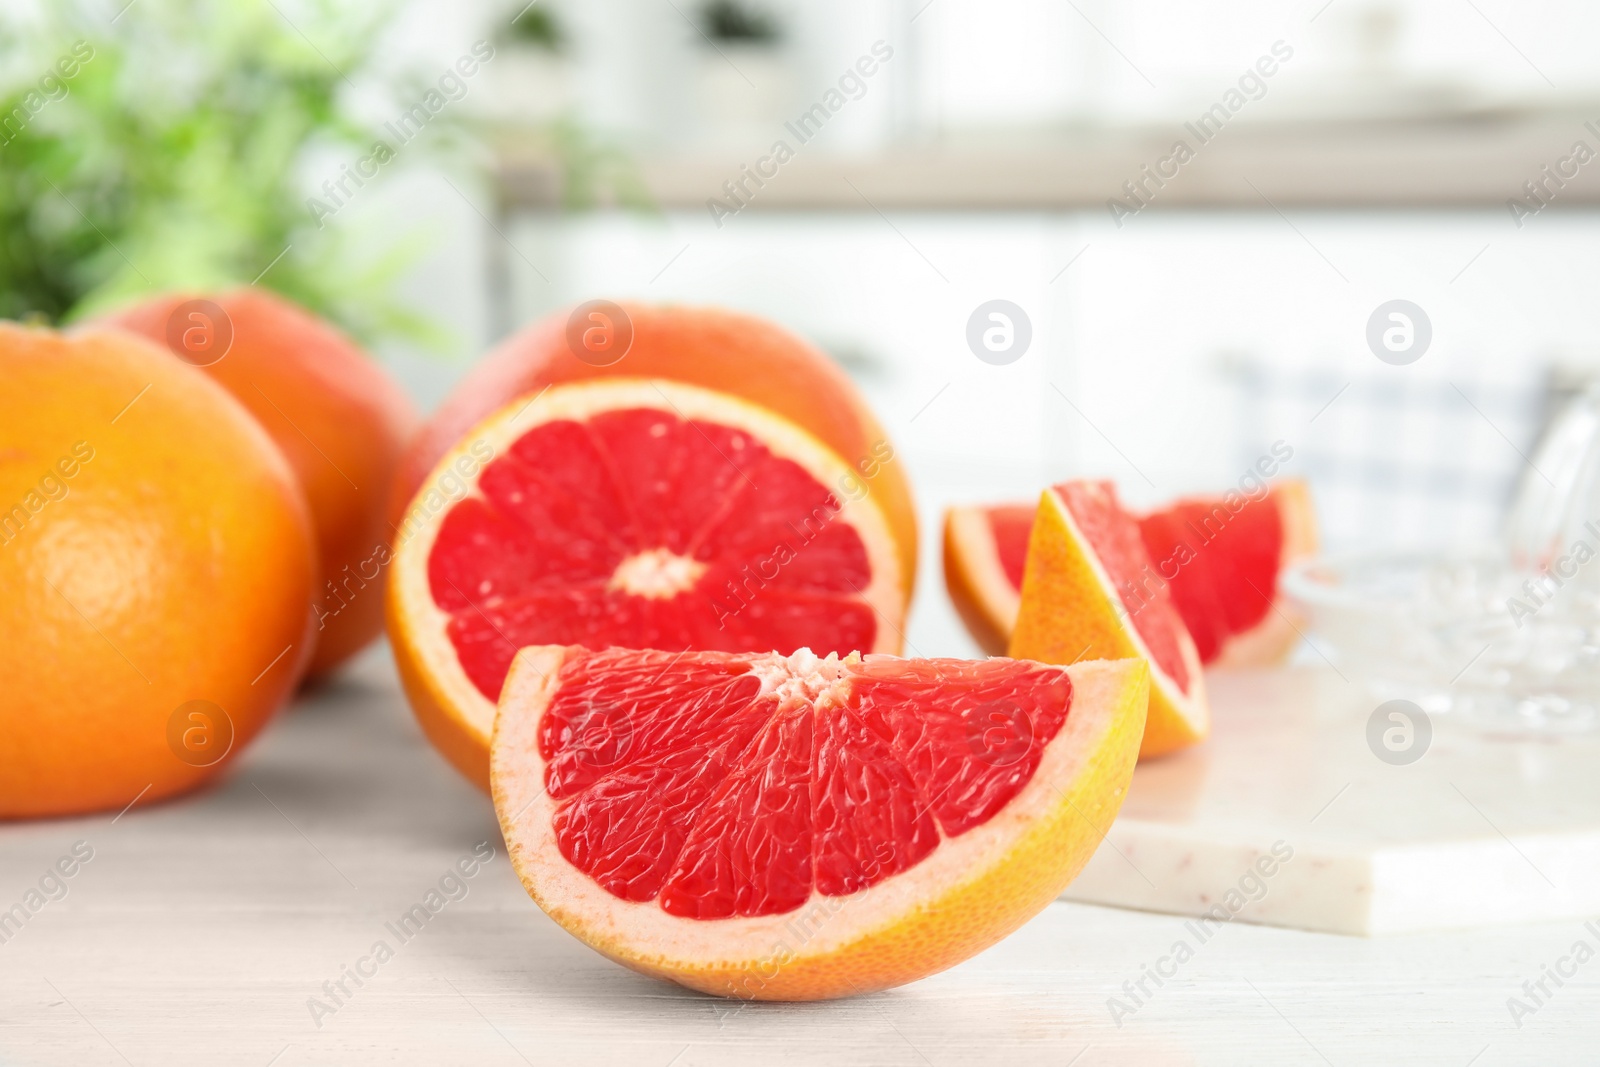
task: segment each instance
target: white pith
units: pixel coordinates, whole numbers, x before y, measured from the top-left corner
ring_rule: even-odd
[[[1059,668],[1073,680],[1073,703],[1058,734],[1044,747],[1037,770],[1010,803],[987,822],[955,838],[942,837],[937,848],[916,865],[849,896],[829,898],[816,893],[800,908],[777,915],[706,920],[680,918],[663,911],[655,901],[637,903],[618,899],[562,857],[552,827],[557,806],[544,791],[545,765],[538,748],[538,722],[557,690],[560,667],[573,649],[559,646],[524,648],[512,668],[502,696],[491,759],[491,779],[502,830],[513,862],[531,896],[557,921],[599,948],[627,948],[639,963],[681,967],[770,961],[783,950],[795,957],[827,954],[871,936],[964,883],[978,881],[1006,859],[1016,841],[1047,813],[1058,806],[1111,727],[1129,672],[1139,668],[1131,661],[1095,661]],[[825,660],[815,660],[824,670],[816,675],[806,666],[771,669],[778,685],[807,677],[828,693],[836,683]]]
[[[655,548],[636,553],[625,558],[618,564],[608,584],[609,588],[651,599],[669,599],[692,588],[708,568],[705,563],[672,552],[664,548]]]
[[[1123,630],[1130,642],[1149,666],[1152,690],[1159,689],[1200,737],[1209,733],[1209,710],[1205,696],[1203,670],[1196,647],[1181,619],[1177,619],[1176,642],[1190,679],[1190,689],[1187,694],[1154,658],[1122,600],[1114,582],[1058,492],[1053,488],[1045,492],[1044,497],[1058,513],[1107,599],[1109,608],[1121,617]]]
[[[808,648],[804,648],[787,657],[774,654],[768,659],[757,663],[752,672],[761,680],[761,696],[776,696],[780,707],[787,707],[797,702],[823,706],[842,703],[849,694],[849,668],[862,660],[858,654],[853,653],[842,659],[835,654],[819,657]]]
[[[873,610],[877,624],[873,652],[899,652],[904,610],[900,558],[883,512],[867,497],[849,499],[837,489],[860,484],[853,467],[804,430],[777,415],[726,394],[667,380],[618,378],[569,383],[548,389],[532,399],[517,398],[473,429],[435,467],[415,496],[409,515],[416,514],[427,493],[447,481],[458,462],[476,463],[487,445],[495,458],[505,455],[516,440],[544,422],[566,419],[582,421],[604,412],[628,408],[651,408],[682,419],[702,419],[746,432],[776,456],[793,461],[824,486],[834,490],[841,508],[832,520],[856,527],[867,553],[871,576],[858,598]],[[397,538],[390,590],[401,617],[410,621],[412,642],[431,668],[430,680],[439,691],[440,702],[487,746],[496,708],[469,680],[445,631],[451,616],[434,603],[428,579],[428,561],[444,517],[460,500],[454,500]],[[481,496],[476,485],[485,461],[470,481],[468,496]]]

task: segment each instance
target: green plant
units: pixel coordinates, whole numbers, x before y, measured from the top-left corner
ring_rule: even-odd
[[[547,156],[554,161],[560,177],[561,206],[565,211],[578,212],[615,205],[642,214],[655,214],[656,208],[632,157],[608,138],[597,136],[574,119],[567,117],[555,121],[529,142],[541,147]]]
[[[511,21],[503,35],[504,40],[543,49],[550,52],[560,52],[565,44],[565,37],[560,24],[548,9],[538,5],[529,5]]]
[[[307,208],[311,160],[348,158],[371,151],[375,132],[349,112],[352,82],[373,58],[389,6],[242,0],[141,0],[110,24],[101,10],[57,8],[40,24],[24,26],[0,15],[0,69],[17,82],[0,89],[0,316],[66,322],[155,291],[216,288],[259,282],[339,323],[365,342],[396,335],[432,344],[442,342],[438,330],[392,298],[392,283],[423,247],[424,234],[357,234],[350,225],[319,227]],[[451,115],[429,129],[431,140],[450,135]],[[64,56],[80,58],[70,77],[58,63]]]
[[[771,14],[759,8],[732,0],[713,0],[703,6],[700,13],[707,35],[714,40],[760,44],[772,44],[780,39],[780,27]]]

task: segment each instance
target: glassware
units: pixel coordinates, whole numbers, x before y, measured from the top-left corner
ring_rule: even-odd
[[[1378,699],[1410,699],[1431,714],[1458,715],[1487,730],[1521,733],[1569,733],[1600,729],[1600,387],[1595,385],[1573,400],[1554,421],[1520,480],[1502,544],[1454,553],[1389,551],[1350,553],[1304,561],[1284,575],[1284,589],[1310,616],[1318,636],[1311,643],[1343,672],[1365,681]]]
[[[1376,551],[1327,557],[1299,564],[1284,577],[1284,589],[1311,616],[1316,633],[1311,640],[1351,680],[1364,680],[1378,700],[1409,699],[1431,714],[1459,714],[1488,729],[1521,732],[1581,732],[1600,726],[1600,603],[1584,588],[1538,602],[1528,593],[1535,577],[1512,567],[1502,551],[1448,555]]]

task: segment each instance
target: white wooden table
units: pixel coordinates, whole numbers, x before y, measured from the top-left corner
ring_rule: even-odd
[[[0,908],[9,908],[78,840],[94,850],[56,899],[0,946],[0,1065],[354,1064],[621,1064],[656,1067],[708,1064],[1075,1064],[1592,1064],[1600,1062],[1600,958],[1585,963],[1517,1027],[1506,1002],[1587,934],[1579,921],[1370,940],[1233,923],[1223,928],[1116,1024],[1108,1006],[1184,933],[1182,918],[1058,902],[1009,940],[956,969],[906,988],[851,1001],[805,1005],[732,1005],[637,976],[606,961],[560,931],[525,897],[505,859],[490,805],[426,747],[401,698],[381,650],[282,718],[217,788],[183,801],[88,819],[0,825]],[[402,945],[388,927],[484,840],[496,854],[415,936]],[[370,974],[337,1005],[324,990],[382,939],[396,948],[392,959],[362,964]],[[338,1008],[314,1020],[309,997]]]

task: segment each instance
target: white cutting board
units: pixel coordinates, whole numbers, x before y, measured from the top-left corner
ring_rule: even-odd
[[[1360,685],[1324,668],[1299,667],[1257,672],[1215,672],[1206,676],[1214,719],[1213,737],[1195,749],[1139,765],[1118,820],[1064,899],[1199,916],[1220,906],[1212,917],[1363,936],[1600,915],[1600,736],[1545,740],[1487,736],[1445,716],[1433,716],[1431,741],[1420,758],[1404,766],[1384,762],[1368,745],[1368,721],[1378,703]],[[1198,937],[1214,923],[1196,923]]]

